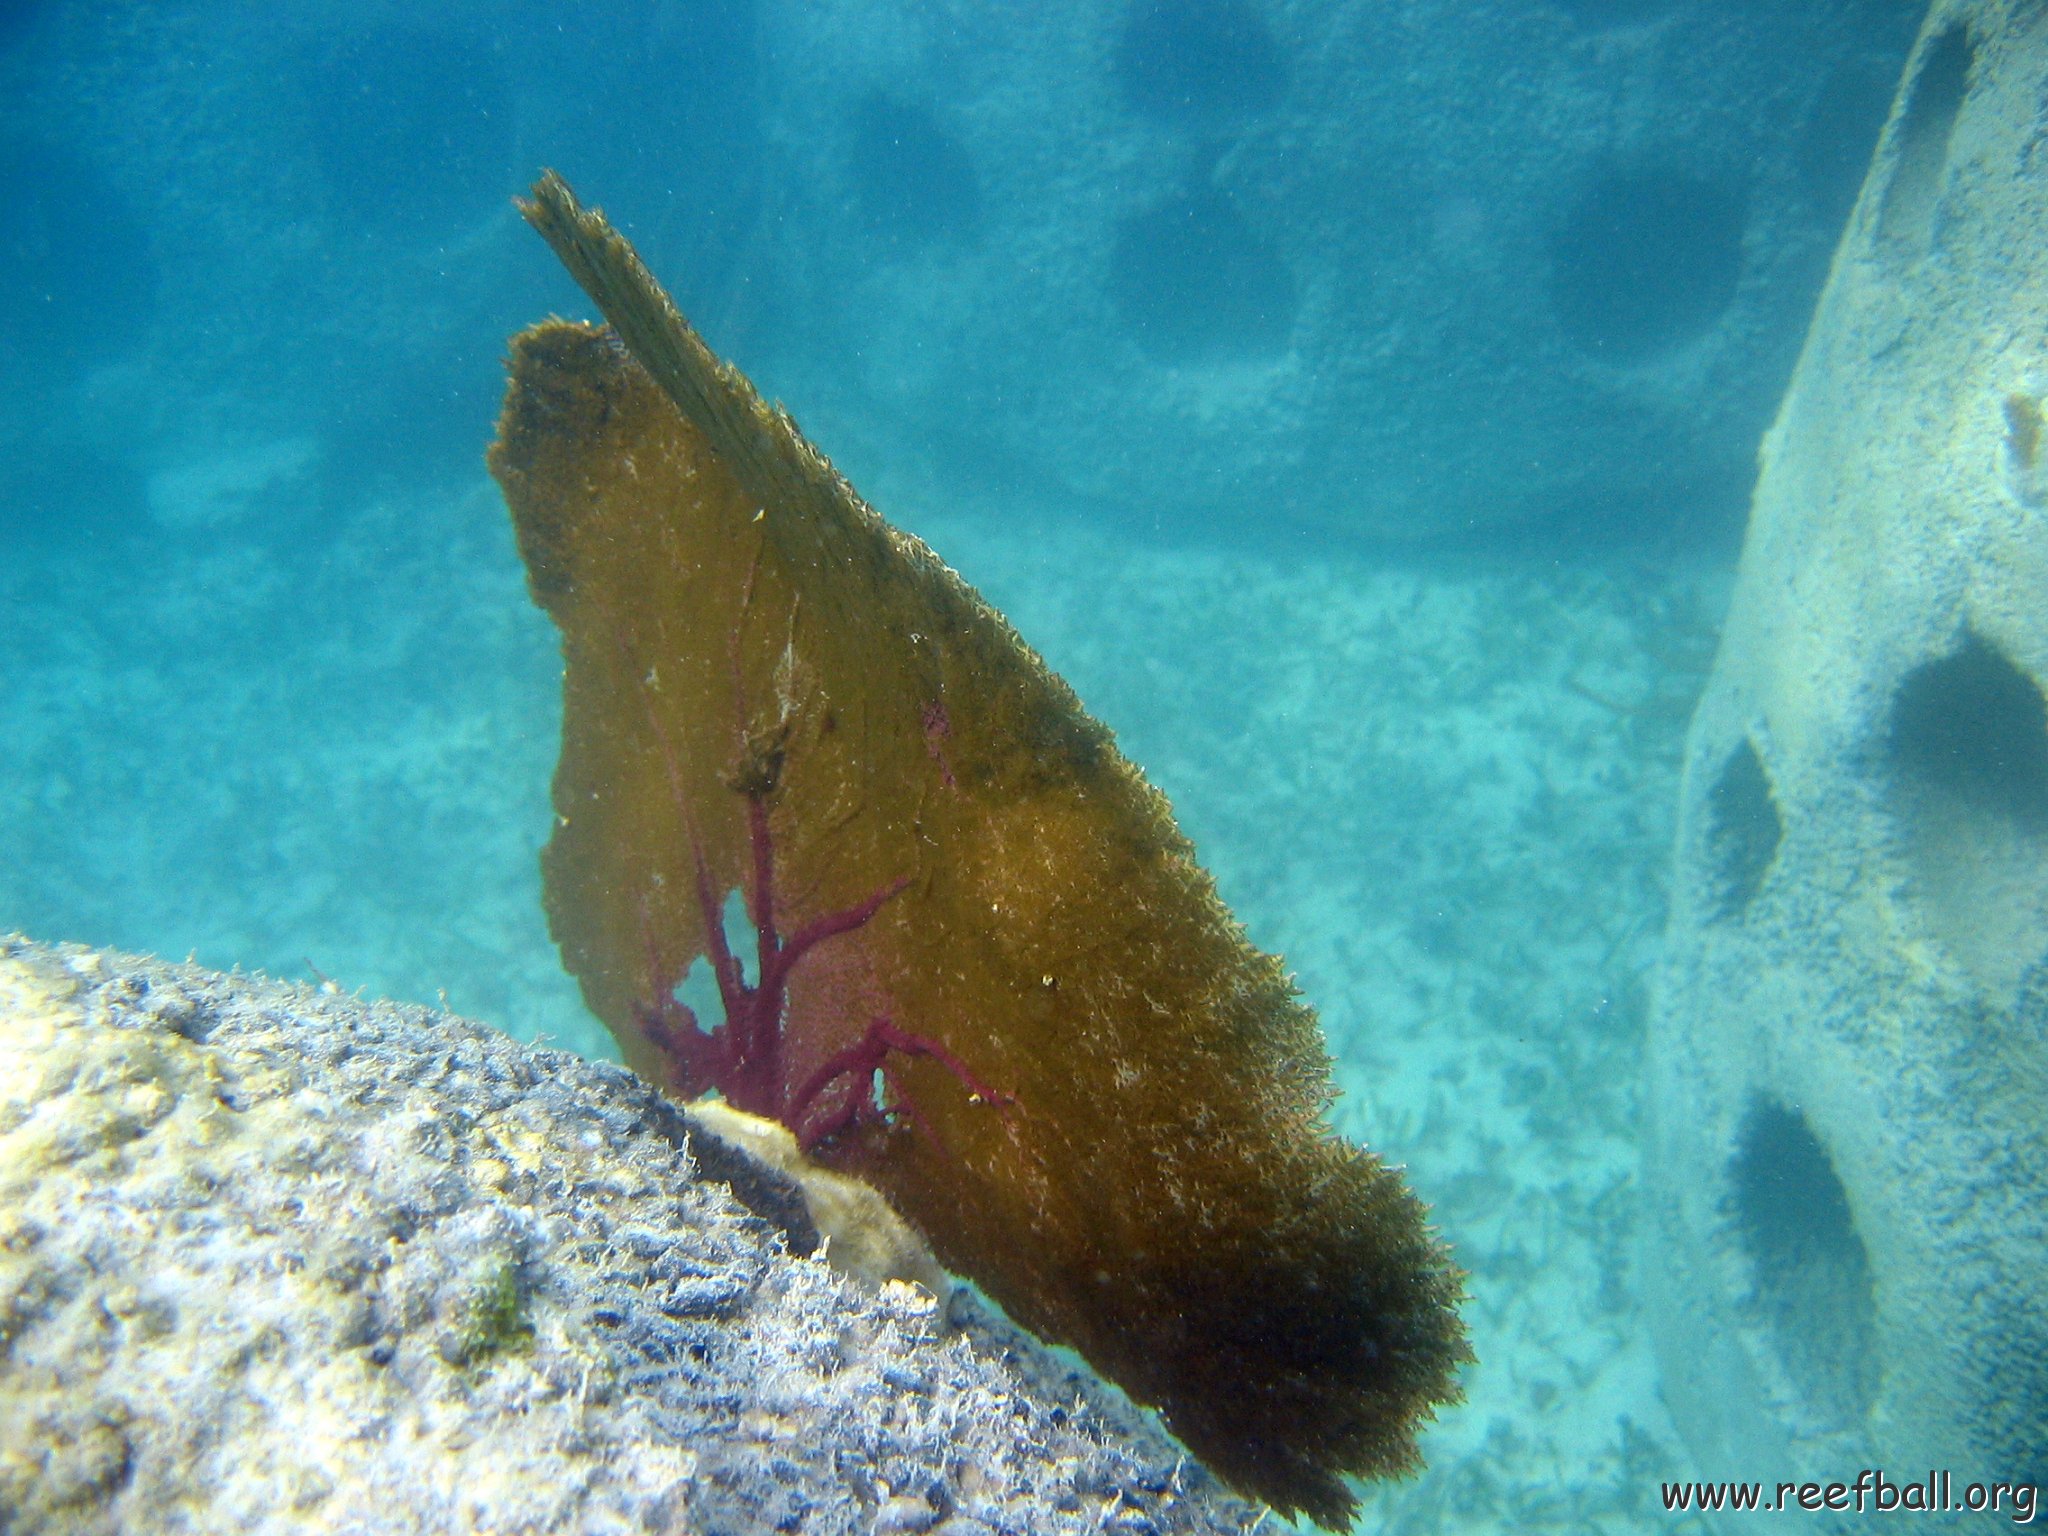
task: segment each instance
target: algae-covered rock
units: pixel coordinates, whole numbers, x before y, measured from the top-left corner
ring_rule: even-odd
[[[1052,1532],[1124,1527],[1179,1532],[1242,1532],[1258,1519],[1132,1414],[969,1304],[951,1330],[928,1291],[900,1283],[869,1290],[792,1251],[815,1241],[798,1215],[789,1236],[701,1171],[684,1115],[620,1069],[517,1044],[481,1025],[424,1010],[118,955],[0,940],[0,1528],[12,1533],[189,1530],[565,1531]],[[737,1174],[754,1206],[775,1215],[773,1172]]]

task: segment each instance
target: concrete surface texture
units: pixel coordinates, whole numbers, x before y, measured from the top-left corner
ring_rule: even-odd
[[[1928,18],[1766,453],[1723,647],[1689,736],[1668,962],[1651,1048],[1657,1220],[1644,1260],[1659,1291],[1666,1394],[1708,1477],[1924,1475],[1931,1466],[1970,1479],[2048,1482],[2048,935],[2048,561],[2042,421],[2048,370],[2048,191],[2038,85],[2048,70],[2048,13],[2006,0],[1940,0]]]
[[[1167,525],[1337,533],[1363,540],[1468,539],[1531,523],[1638,527],[1645,519],[1740,517],[1759,436],[1779,393],[1918,16],[1908,3],[1690,5],[1647,0],[1412,0],[1337,6],[1201,0],[1005,6],[798,0],[764,8],[766,128],[789,168],[766,257],[818,360],[789,359],[777,383],[803,400],[806,426],[841,447],[881,434],[908,435],[955,479],[979,476]]]
[[[0,939],[0,1527],[14,1534],[172,1531],[910,1533],[1245,1532],[1259,1521],[1134,1412],[966,1299],[948,1324],[931,1292],[910,1284],[862,1288],[793,1245],[704,1170],[682,1113],[618,1068],[518,1045],[486,1027],[426,1009],[366,1003],[323,989]]]

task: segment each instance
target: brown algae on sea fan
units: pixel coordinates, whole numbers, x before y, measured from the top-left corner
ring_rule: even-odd
[[[871,1179],[928,1237],[940,1257],[1040,1334],[1070,1345],[1166,1422],[1214,1471],[1281,1510],[1341,1524],[1356,1506],[1346,1480],[1414,1469],[1418,1422],[1457,1397],[1456,1369],[1471,1357],[1457,1313],[1462,1278],[1397,1174],[1328,1130],[1329,1068],[1317,1023],[1274,958],[1251,947],[1159,795],[1010,626],[921,542],[888,526],[737,370],[712,356],[617,234],[550,173],[521,208],[608,319],[607,329],[551,320],[517,336],[492,470],[505,492],[535,599],[560,627],[566,666],[556,831],[544,855],[545,902],[564,961],[634,1067],[685,1097],[709,1092],[785,1122],[821,1162]],[[677,997],[694,963],[709,968],[722,1018]]]

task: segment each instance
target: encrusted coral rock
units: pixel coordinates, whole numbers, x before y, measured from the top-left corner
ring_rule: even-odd
[[[0,1526],[11,1533],[182,1530],[571,1531],[872,1532],[1244,1531],[1257,1520],[1153,1430],[977,1311],[949,1332],[928,1292],[907,1284],[866,1290],[790,1252],[791,1241],[700,1170],[684,1116],[620,1069],[518,1045],[484,1026],[422,1010],[93,951],[0,940]]]

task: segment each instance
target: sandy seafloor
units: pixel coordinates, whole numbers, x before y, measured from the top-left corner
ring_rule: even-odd
[[[1638,1307],[1641,1067],[1685,721],[1710,659],[1728,572],[1638,555],[1445,559],[1192,547],[998,507],[949,517],[915,508],[916,491],[865,483],[872,500],[929,540],[1016,623],[1163,788],[1257,943],[1283,952],[1325,1021],[1343,1089],[1339,1125],[1406,1167],[1471,1276],[1469,1397],[1427,1435],[1428,1473],[1368,1491],[1362,1531],[1687,1531],[1657,1505],[1657,1481],[1694,1476],[1663,1412]],[[547,833],[558,699],[553,631],[527,601],[501,504],[481,469],[470,486],[387,494],[293,543],[260,537],[260,497],[243,526],[165,528],[124,538],[30,540],[0,566],[0,929],[139,949],[435,1003],[583,1051],[606,1049],[557,964],[540,912],[536,854]]]

